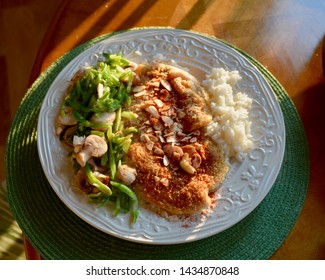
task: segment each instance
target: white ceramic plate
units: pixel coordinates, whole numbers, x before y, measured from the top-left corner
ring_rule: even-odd
[[[47,179],[58,196],[74,213],[91,225],[108,234],[131,241],[152,244],[171,244],[188,242],[205,238],[218,233],[232,226],[241,220],[260,204],[270,190],[276,178],[281,167],[285,146],[285,129],[281,109],[271,88],[259,71],[244,57],[236,51],[221,42],[210,37],[186,31],[171,29],[151,29],[133,30],[116,34],[94,45],[73,59],[60,73],[49,88],[41,108],[38,124],[38,148],[40,160]],[[141,213],[136,224],[130,224],[129,214],[119,215],[116,219],[108,208],[97,208],[97,205],[89,203],[85,195],[77,191],[73,183],[73,173],[72,164],[68,159],[67,154],[55,133],[54,123],[66,88],[74,73],[84,64],[95,65],[103,52],[108,51],[114,53],[120,51],[127,58],[138,63],[147,60],[151,60],[158,54],[168,61],[173,60],[181,66],[188,68],[190,72],[199,79],[203,80],[212,67],[222,67],[228,70],[238,70],[243,79],[236,86],[235,90],[244,92],[254,100],[252,112],[254,147],[242,161],[232,161],[230,170],[225,181],[217,192],[217,205],[209,215],[185,220],[167,220],[144,208],[140,208]]]

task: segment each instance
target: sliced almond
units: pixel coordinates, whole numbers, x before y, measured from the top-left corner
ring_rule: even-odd
[[[176,134],[178,135],[176,136],[186,136],[186,134],[180,131],[179,130]]]
[[[165,134],[164,133],[164,137],[167,137],[175,135],[174,134],[174,132],[170,132]]]
[[[167,187],[169,184],[169,180],[166,178],[162,178],[161,177],[160,182],[162,185]]]
[[[175,122],[174,123],[171,127],[170,130],[174,132],[182,132],[182,128],[179,127],[179,123]]]
[[[150,139],[148,135],[146,134],[141,134],[140,137],[140,141],[148,143],[149,141],[150,143]]]
[[[147,92],[146,91],[143,91],[136,93],[132,96],[137,97],[146,96],[147,94]]]
[[[187,136],[183,138],[179,141],[184,142],[190,140],[192,137],[191,136]]]
[[[167,115],[170,116],[171,116],[175,115],[175,111],[174,108],[169,108],[167,111]]]
[[[167,156],[165,155],[164,154],[163,161],[164,166],[168,166],[169,164],[169,160]]]
[[[160,115],[158,111],[155,106],[151,106],[153,105],[147,107],[144,109],[154,117],[158,119],[159,117],[160,119]]]
[[[146,143],[146,148],[150,151],[152,151],[154,146],[154,142],[150,141],[151,142]]]
[[[159,134],[159,139],[161,143],[165,143],[166,142],[164,138],[160,135]]]
[[[171,127],[174,123],[174,121],[169,117],[167,116],[163,116],[161,117],[164,123],[167,124],[168,127]]]
[[[177,123],[178,128],[183,129],[183,125],[181,123]]]
[[[150,140],[150,141],[154,142],[158,142],[158,140],[157,136],[156,136],[152,134],[148,134],[148,136]]]
[[[176,143],[177,141],[176,137],[174,136],[176,135],[170,135],[172,136],[167,136],[166,138],[166,142],[169,143]]]
[[[144,91],[146,88],[146,86],[142,85],[140,86],[136,86],[132,88],[132,92],[138,93]]]
[[[169,91],[173,90],[172,89],[172,87],[170,83],[166,80],[161,80],[160,82],[163,87]]]
[[[159,81],[151,81],[147,84],[150,86],[155,88],[159,88],[160,84]]]
[[[164,151],[161,149],[155,146],[153,148],[153,153],[159,156],[164,156]]]
[[[164,105],[164,103],[159,99],[154,99],[155,104],[160,108],[162,108]]]

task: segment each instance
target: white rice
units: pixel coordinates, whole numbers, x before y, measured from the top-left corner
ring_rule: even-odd
[[[206,75],[206,80],[202,81],[209,94],[210,107],[213,118],[212,122],[207,126],[207,135],[222,148],[227,158],[235,157],[241,159],[253,146],[251,131],[251,123],[249,113],[252,103],[252,99],[248,97],[245,93],[239,92],[235,93],[233,87],[241,78],[238,71],[227,71],[222,68],[213,68],[210,75]]]

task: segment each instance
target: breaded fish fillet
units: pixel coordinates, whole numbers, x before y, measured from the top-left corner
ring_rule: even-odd
[[[133,99],[129,109],[138,115],[138,119],[130,120],[130,124],[139,128],[139,135],[134,137],[134,141],[126,156],[126,163],[137,170],[137,177],[133,187],[138,196],[150,204],[171,214],[192,214],[210,207],[212,201],[210,195],[223,180],[229,169],[219,148],[204,136],[204,129],[211,121],[211,116],[207,109],[207,94],[196,78],[185,71],[172,66],[158,63],[154,64],[143,64],[138,66],[134,80]]]

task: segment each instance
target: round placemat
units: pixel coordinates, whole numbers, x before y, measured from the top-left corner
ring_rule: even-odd
[[[112,33],[98,37],[83,44],[72,50],[53,63],[34,83],[25,96],[14,118],[8,138],[6,156],[6,172],[9,203],[15,218],[27,238],[44,259],[50,259],[161,259],[268,259],[284,241],[295,223],[305,200],[309,176],[309,156],[305,133],[300,119],[295,107],[290,98],[278,81],[258,61],[231,45],[227,44],[238,51],[254,64],[267,80],[276,94],[283,113],[286,130],[286,147],[282,167],[272,188],[260,205],[250,214],[240,222],[228,229],[211,237],[190,243],[171,245],[154,245],[134,243],[113,237],[96,229],[85,222],[68,209],[57,196],[49,184],[44,174],[39,160],[37,148],[37,124],[40,107],[49,87],[57,75],[73,58],[92,45],[118,33]]]

